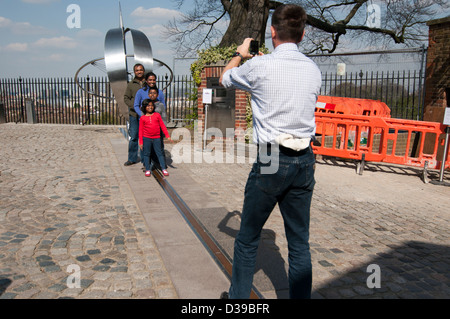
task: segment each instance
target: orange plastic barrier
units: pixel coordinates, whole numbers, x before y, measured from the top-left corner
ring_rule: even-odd
[[[316,119],[317,131],[325,132],[316,137],[321,145],[312,146],[315,154],[360,160],[398,164],[435,169],[439,169],[442,164],[442,156],[437,157],[439,146],[443,146],[445,130],[445,126],[439,123],[366,116],[316,113]],[[448,153],[444,168],[450,168],[450,157]]]
[[[352,115],[360,115],[382,117],[390,117],[391,112],[389,108],[385,103],[378,100],[364,99],[343,97],[325,96],[318,96],[318,104],[316,108],[316,112],[327,113],[341,114]],[[331,107],[325,108],[321,108],[321,104],[325,104],[329,106],[334,106],[332,109]]]
[[[390,109],[386,104],[378,100],[363,99],[342,97],[324,96],[319,96],[316,106],[316,114],[324,114],[322,113],[330,114],[359,115],[377,117],[390,118]],[[319,134],[323,134],[322,129],[329,130],[329,127],[325,126],[324,128],[318,128],[317,133]]]

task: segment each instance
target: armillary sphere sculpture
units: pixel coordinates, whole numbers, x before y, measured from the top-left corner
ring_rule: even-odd
[[[136,30],[123,27],[123,22],[121,10],[120,11],[120,27],[108,31],[105,38],[104,51],[104,57],[92,60],[86,63],[77,70],[75,77],[75,81],[80,88],[89,95],[96,96],[102,98],[108,98],[103,95],[99,95],[97,91],[85,88],[80,84],[79,77],[80,72],[88,66],[92,66],[96,67],[104,72],[106,71],[115,99],[118,105],[119,114],[128,119],[128,107],[124,102],[124,94],[127,86],[129,71],[128,73],[127,57],[134,57],[135,64],[139,63],[143,65],[147,73],[153,71],[155,66],[160,67],[165,67],[170,74],[170,78],[163,90],[169,86],[173,80],[173,73],[169,66],[161,61],[153,58],[152,49],[149,40],[143,32]],[[132,37],[134,50],[134,55],[127,54],[125,37],[127,32],[130,32]]]

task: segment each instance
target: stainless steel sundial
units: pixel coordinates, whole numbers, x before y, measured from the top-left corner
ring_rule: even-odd
[[[82,86],[79,80],[79,75],[82,70],[90,66],[94,66],[107,74],[118,108],[120,115],[128,119],[128,108],[123,99],[129,77],[128,75],[132,73],[127,62],[127,58],[134,58],[134,62],[131,67],[138,63],[144,66],[146,73],[153,71],[156,68],[165,67],[170,75],[170,79],[166,82],[167,84],[163,89],[170,85],[173,79],[173,73],[169,66],[157,59],[153,58],[152,48],[147,37],[143,32],[134,29],[124,28],[121,9],[119,2],[120,20],[120,27],[109,30],[105,36],[104,49],[104,57],[91,60],[79,68],[75,76],[75,81],[80,88],[85,92],[90,95],[106,98],[104,95],[100,95],[96,92]],[[134,54],[131,55],[126,53],[126,34],[130,32],[133,44]]]

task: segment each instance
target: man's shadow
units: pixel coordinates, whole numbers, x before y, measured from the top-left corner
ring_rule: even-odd
[[[10,285],[11,285],[12,281],[12,280],[6,277],[2,276],[0,276],[0,296],[2,296]]]
[[[262,229],[261,236],[256,261],[254,283],[258,290],[265,291],[274,289],[278,299],[285,299],[289,297],[288,292],[289,292],[288,279],[287,273],[285,268],[286,264],[280,253],[279,247],[275,243],[276,234],[273,230],[267,229]],[[233,238],[237,236],[239,229],[235,229],[228,226],[230,219],[234,217],[241,216],[241,212],[235,211],[228,213],[218,225],[219,230]],[[263,271],[265,275],[270,281],[273,287],[267,282],[259,276],[257,274],[259,270]],[[232,257],[232,252],[229,253]]]

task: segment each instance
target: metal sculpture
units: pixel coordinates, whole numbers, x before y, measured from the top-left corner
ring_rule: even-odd
[[[77,72],[75,76],[75,80],[78,86],[89,95],[105,98],[105,96],[99,96],[96,92],[90,91],[82,87],[79,82],[78,77],[81,70],[90,65],[94,65],[100,61],[104,60],[107,75],[118,106],[119,114],[128,119],[128,107],[124,102],[124,95],[128,82],[128,72],[127,57],[134,57],[135,64],[139,63],[142,64],[147,72],[153,71],[155,61],[161,66],[165,67],[170,71],[171,76],[167,86],[173,81],[173,72],[165,63],[153,58],[152,49],[149,40],[143,32],[134,29],[124,28],[121,8],[119,2],[120,20],[120,27],[108,31],[105,37],[104,50],[104,58],[95,59],[84,64]],[[126,52],[126,43],[125,38],[127,32],[130,32],[133,40],[134,55],[128,55]]]

